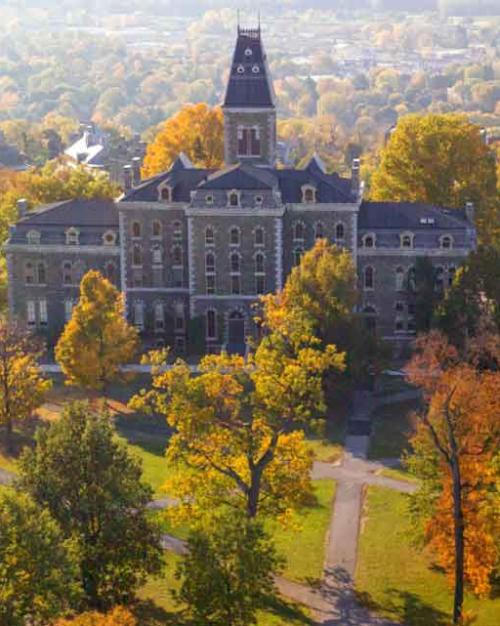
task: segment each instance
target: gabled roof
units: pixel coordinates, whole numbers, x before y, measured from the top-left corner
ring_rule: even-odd
[[[31,227],[44,226],[59,226],[68,227],[103,226],[118,227],[118,213],[116,203],[111,200],[87,200],[75,199],[44,205],[28,213],[18,221],[18,225]]]
[[[22,171],[28,169],[28,166],[26,157],[18,151],[15,147],[2,142],[0,137],[0,169],[8,169],[18,171]]]
[[[448,230],[463,229],[470,226],[463,209],[452,209],[442,208],[431,204],[406,202],[370,202],[364,201],[360,206],[358,227],[362,230],[381,229],[416,230],[427,229],[425,230],[440,229]]]
[[[260,29],[244,29],[238,28],[238,34],[224,101],[224,107],[252,108],[257,107],[274,108],[274,92],[268,69],[266,57],[262,43]]]
[[[216,171],[198,185],[199,189],[222,189],[226,190],[235,189],[241,190],[262,189],[272,189],[277,186],[278,180],[275,174],[270,170],[246,164],[238,163],[221,170]]]
[[[294,203],[301,202],[302,194],[302,187],[309,184],[317,189],[317,201],[320,203],[351,203],[357,201],[351,191],[351,180],[341,177],[335,173],[331,174],[324,173],[315,162],[309,165],[304,169],[288,169],[276,170],[276,173],[279,178],[279,183],[282,196],[282,201],[286,203]]]

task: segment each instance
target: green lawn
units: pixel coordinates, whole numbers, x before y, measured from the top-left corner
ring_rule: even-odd
[[[418,478],[412,474],[406,469],[403,467],[399,467],[397,468],[386,468],[381,471],[380,475],[398,480],[417,483],[419,482]]]
[[[140,591],[139,596],[142,602],[137,612],[141,626],[189,626],[181,617],[175,617],[180,608],[175,604],[170,591],[179,588],[179,582],[173,577],[179,557],[169,552],[166,556],[165,579],[150,579]],[[259,612],[258,621],[258,626],[303,626],[313,624],[307,608],[280,599],[270,602],[268,610]]]
[[[356,586],[362,600],[388,617],[404,622],[406,626],[447,626],[450,621],[450,611],[452,607],[452,592],[443,573],[433,568],[430,556],[424,551],[414,548],[410,542],[410,525],[407,507],[408,496],[383,488],[369,487],[365,503],[365,518],[359,543]],[[500,599],[477,599],[467,595],[465,609],[473,612],[478,616],[473,626],[495,626],[499,623]]]
[[[370,442],[368,457],[372,459],[387,458],[400,458],[403,453],[408,447],[408,440],[413,431],[412,413],[416,410],[417,405],[416,401],[409,401],[380,407],[372,413],[373,432]]]
[[[318,581],[322,576],[325,554],[325,543],[332,510],[332,504],[335,494],[335,482],[326,479],[314,481],[314,490],[317,501],[315,505],[300,512],[299,519],[300,527],[297,531],[283,528],[276,523],[270,525],[269,529],[273,534],[278,552],[285,557],[287,562],[283,575],[287,579],[298,581]]]

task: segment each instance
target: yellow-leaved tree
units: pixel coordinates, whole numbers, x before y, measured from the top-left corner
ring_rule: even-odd
[[[80,287],[80,299],[56,346],[55,356],[66,378],[66,383],[96,390],[105,390],[111,382],[126,379],[121,366],[132,359],[138,347],[138,333],[134,326],[129,325],[125,318],[123,297],[112,283],[105,278],[97,271],[91,270],[84,275]]]
[[[170,513],[179,520],[201,521],[229,507],[238,509],[251,520],[263,514],[284,519],[294,509],[304,504],[311,495],[310,473],[312,459],[300,426],[315,420],[325,410],[321,377],[327,368],[343,369],[344,356],[331,345],[321,347],[319,341],[311,335],[306,321],[298,317],[284,321],[263,339],[253,355],[246,361],[241,357],[224,354],[207,356],[200,361],[200,374],[194,377],[188,365],[178,360],[171,370],[156,370],[152,390],[134,397],[131,404],[134,408],[150,408],[165,416],[174,433],[169,443],[167,458],[176,469],[168,479],[167,492],[179,499],[179,505],[171,508]]]
[[[71,619],[58,619],[52,626],[137,626],[137,621],[133,614],[126,608],[117,606],[105,614],[93,611],[80,614]]]
[[[142,168],[142,176],[146,178],[168,169],[175,159],[181,152],[185,153],[196,167],[217,168],[222,167],[224,156],[223,131],[223,118],[220,107],[210,108],[205,102],[192,105],[187,105],[172,117],[167,120],[153,141],[148,145]]]
[[[44,352],[43,347],[39,340],[15,324],[2,319],[0,323],[0,426],[4,431],[4,443],[8,452],[12,451],[12,434],[14,422],[24,420],[30,417],[34,410],[41,405],[47,392],[51,386],[51,381],[45,378],[38,363],[38,359]]]

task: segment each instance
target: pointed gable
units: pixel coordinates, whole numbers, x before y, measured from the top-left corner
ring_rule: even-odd
[[[224,102],[224,107],[257,107],[274,108],[274,93],[268,70],[266,57],[262,43],[260,29],[244,29],[238,28],[238,35]]]

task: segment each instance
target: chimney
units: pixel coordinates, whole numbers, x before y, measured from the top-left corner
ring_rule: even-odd
[[[136,186],[140,184],[141,180],[141,158],[139,157],[134,157],[132,160],[132,171],[133,185]]]
[[[473,202],[469,201],[467,201],[465,206],[465,210],[466,216],[469,222],[473,224],[474,223],[475,213],[475,207]]]
[[[132,188],[132,166],[130,165],[125,165],[123,168],[123,179],[124,191],[127,192],[131,190]]]
[[[360,158],[356,158],[352,160],[351,177],[351,192],[358,198],[360,191]]]
[[[22,198],[17,200],[17,206],[18,214],[19,218],[23,217],[26,215],[28,208],[28,202],[26,199]]]

